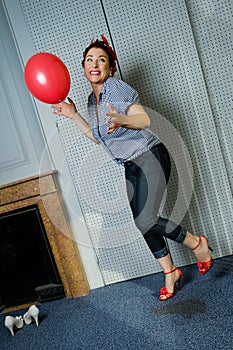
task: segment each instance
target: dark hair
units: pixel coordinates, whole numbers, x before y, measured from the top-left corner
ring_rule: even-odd
[[[111,70],[112,76],[113,76],[117,69],[116,67],[116,63],[114,51],[109,47],[108,47],[104,41],[98,39],[94,41],[84,50],[83,54],[82,67],[84,67],[84,64],[86,56],[89,50],[93,48],[99,48],[103,49],[106,53],[109,59],[109,63]]]

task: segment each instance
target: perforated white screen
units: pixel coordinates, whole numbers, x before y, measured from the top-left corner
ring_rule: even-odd
[[[83,50],[89,43],[91,39],[103,34],[112,39],[119,58],[119,71],[124,79],[140,92],[142,104],[161,113],[172,123],[184,141],[192,160],[194,175],[194,193],[188,212],[182,223],[194,233],[208,235],[216,257],[232,253],[232,199],[226,165],[229,161],[229,150],[222,155],[222,147],[232,141],[232,136],[224,128],[224,137],[219,137],[222,124],[219,110],[224,111],[224,99],[229,100],[229,89],[223,90],[220,103],[218,99],[216,89],[224,80],[223,75],[217,77],[213,84],[212,72],[216,64],[210,54],[206,56],[208,36],[201,34],[205,19],[200,14],[204,9],[195,5],[195,1],[187,1],[190,15],[188,15],[185,1],[121,0],[98,1],[64,0],[51,1],[43,0],[20,0],[37,51],[48,51],[57,55],[66,63],[72,78],[72,87],[70,95],[75,101],[80,112],[85,116],[87,96],[91,90],[83,75],[81,64]],[[58,128],[84,215],[106,284],[159,271],[159,267],[133,223],[126,196],[124,185],[123,168],[114,164],[102,150],[80,135],[75,125],[64,118],[57,118]],[[169,242],[176,265],[184,265],[194,261],[192,254],[181,246]],[[170,183],[165,212],[170,213],[175,203],[177,192],[177,178],[175,170]],[[153,131],[157,131],[157,117],[152,113]],[[182,153],[180,148],[173,147],[174,159]],[[220,1],[226,10],[232,10],[229,2]],[[205,1],[205,10],[209,8],[214,1]],[[182,172],[185,179],[190,170],[183,168]],[[206,63],[206,70],[203,76],[202,58]],[[217,114],[213,113],[212,105],[218,110]],[[208,95],[211,90],[211,103]],[[223,44],[219,38],[219,47]],[[230,55],[229,48],[225,48]],[[228,21],[228,30],[231,25]]]
[[[215,124],[227,170],[229,180],[231,184],[231,190],[233,187],[233,166],[232,162],[233,154],[233,122],[232,118],[233,104],[232,96],[233,92],[233,75],[232,58],[233,52],[232,45],[233,23],[233,2],[226,0],[216,0],[206,3],[190,0],[186,1],[198,51],[207,89]]]
[[[104,1],[107,16],[114,43],[118,54],[123,77],[137,89],[141,92],[142,103],[162,113],[174,125],[181,135],[187,146],[192,159],[194,174],[194,192],[187,216],[183,222],[186,227],[198,234],[202,232],[211,237],[211,243],[215,248],[215,255],[227,254],[232,251],[232,238],[231,234],[232,216],[232,200],[231,191],[221,148],[221,140],[216,129],[216,121],[212,110],[196,44],[196,38],[189,20],[204,23],[204,18],[197,13],[194,19],[189,18],[185,1],[143,1],[138,0],[125,3],[112,0],[111,2]],[[190,253],[174,244],[169,242],[174,260],[180,265],[189,260]],[[230,6],[223,1],[219,7],[219,12],[226,14]],[[171,182],[169,199],[167,205],[173,204],[172,195],[176,184]],[[212,1],[205,1],[205,5],[198,5],[203,14],[203,6],[207,10],[214,5]],[[232,45],[229,41],[225,51],[229,54],[229,45],[232,54]],[[232,142],[232,135],[228,134],[227,143]],[[226,44],[226,39],[218,42],[220,46]],[[215,61],[210,61],[209,65],[215,69]],[[225,81],[224,77],[218,76],[218,81]],[[228,28],[225,39],[230,33],[228,21]],[[228,74],[228,69],[226,65],[224,74]],[[117,12],[112,11],[119,4]],[[121,20],[120,35],[118,24]],[[226,99],[228,95],[230,90],[227,88]],[[225,4],[225,9],[220,9]],[[232,14],[232,9],[227,15]],[[209,38],[205,37],[207,43]]]

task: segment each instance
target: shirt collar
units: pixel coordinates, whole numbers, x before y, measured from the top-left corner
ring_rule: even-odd
[[[104,94],[106,93],[107,88],[110,83],[110,81],[112,78],[113,77],[108,77],[104,82],[101,89],[100,93],[100,97]],[[90,96],[91,100],[94,101],[95,101],[95,95],[93,91],[92,92]]]
[[[108,77],[104,82],[102,87],[101,90],[100,94],[102,94],[106,93],[106,90],[108,86],[109,85],[112,78],[110,77]]]

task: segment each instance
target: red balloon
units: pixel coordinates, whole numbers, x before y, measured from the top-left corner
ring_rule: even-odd
[[[34,55],[30,58],[26,64],[24,74],[25,81],[28,88],[34,97],[41,101],[49,104],[53,104],[61,102],[66,98],[69,92],[70,88],[70,77],[69,72],[67,68],[61,59],[54,55],[49,53],[44,52],[42,53],[38,53]]]

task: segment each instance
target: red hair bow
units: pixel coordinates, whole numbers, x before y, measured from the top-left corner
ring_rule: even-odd
[[[101,35],[101,38],[102,40],[111,52],[112,56],[113,56],[114,60],[117,60],[117,56],[116,53],[111,46],[110,46],[108,41],[104,35]]]

